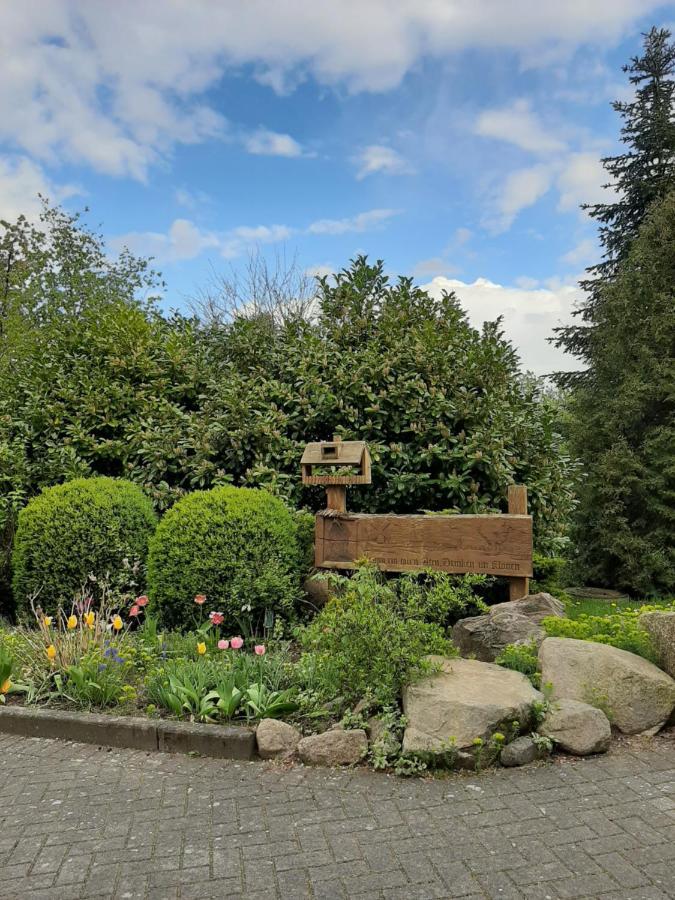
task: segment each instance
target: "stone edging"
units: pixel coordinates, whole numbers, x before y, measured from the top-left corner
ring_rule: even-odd
[[[115,716],[16,706],[0,707],[0,732],[25,736],[66,740],[119,748],[178,753],[197,753],[206,757],[251,760],[256,756],[255,729],[244,726],[229,726],[207,725],[134,717]]]

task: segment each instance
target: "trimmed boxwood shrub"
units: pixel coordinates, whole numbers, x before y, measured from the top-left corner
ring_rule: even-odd
[[[289,616],[298,596],[301,565],[295,517],[282,501],[264,490],[225,486],[206,491],[196,491],[179,500],[163,517],[151,542],[148,561],[148,586],[152,607],[166,627],[184,627],[194,623],[194,595],[206,593],[208,610],[221,611],[225,616],[224,629],[240,631],[247,622],[253,629],[260,628],[266,608],[270,608],[277,614]]]
[[[138,486],[126,481],[105,477],[78,479],[45,489],[20,511],[13,553],[13,593],[19,614],[30,613],[30,598],[37,595],[37,601],[45,612],[54,612],[59,603],[69,605],[92,575],[99,579],[110,578],[113,586],[121,590],[141,588],[142,584],[134,584],[134,566],[145,564],[149,539],[156,526],[156,518],[150,501]]]

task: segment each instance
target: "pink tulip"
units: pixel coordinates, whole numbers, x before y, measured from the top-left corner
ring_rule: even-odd
[[[206,595],[201,594],[197,594],[194,598],[194,602],[198,605],[203,605],[206,601]]]
[[[219,650],[227,650],[229,647],[229,641],[224,639],[220,639],[222,640],[219,640],[217,645]]]
[[[266,650],[266,649],[264,645],[255,645],[254,647],[254,651],[256,655],[261,656],[265,654]]]
[[[140,607],[137,603],[136,605],[132,606],[129,612],[129,615],[133,617],[138,616],[140,613]]]
[[[244,644],[244,640],[240,636],[236,636],[231,639],[230,644],[231,648],[235,650],[241,649]]]
[[[212,611],[209,615],[210,621],[215,625],[221,625],[224,620],[224,614],[220,612]]]
[[[149,601],[147,595],[143,595],[136,598],[135,605],[139,607],[145,607],[148,603]]]

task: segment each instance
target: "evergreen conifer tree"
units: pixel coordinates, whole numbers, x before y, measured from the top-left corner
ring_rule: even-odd
[[[623,67],[636,91],[631,101],[615,101],[612,105],[622,118],[621,139],[627,151],[617,156],[603,158],[602,163],[610,177],[607,187],[613,189],[612,198],[604,203],[588,204],[583,207],[599,224],[599,234],[604,253],[603,260],[588,270],[588,278],[580,283],[587,293],[586,303],[577,311],[580,323],[557,329],[556,344],[587,362],[589,343],[598,324],[597,307],[602,301],[603,287],[616,273],[617,267],[626,256],[651,205],[664,197],[675,185],[675,46],[668,29],[653,27],[644,37],[643,54],[635,57]],[[572,384],[585,378],[588,372],[560,373],[557,380],[562,384]]]

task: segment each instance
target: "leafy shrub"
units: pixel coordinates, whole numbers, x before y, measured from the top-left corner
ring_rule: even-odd
[[[542,623],[547,635],[593,641],[610,645],[634,653],[654,662],[656,658],[654,649],[648,634],[638,626],[638,617],[647,607],[639,607],[635,609],[624,610],[613,615],[593,616],[582,614],[575,620],[567,618],[551,617],[545,618]]]
[[[315,685],[330,699],[340,696],[350,703],[370,693],[383,705],[396,702],[404,685],[429,670],[422,658],[427,654],[456,655],[456,650],[438,625],[408,616],[391,584],[380,581],[375,570],[366,566],[356,572],[340,595],[332,598],[300,635],[303,646],[312,657]]]
[[[296,520],[283,502],[266,491],[225,486],[207,491],[197,491],[181,499],[163,517],[151,542],[148,561],[148,582],[151,601],[163,625],[185,627],[192,621],[195,595],[206,594],[211,607],[225,614],[224,629],[254,630],[261,627],[266,608],[285,616],[291,616],[299,591],[300,565]]]
[[[507,645],[497,657],[495,663],[509,669],[522,673],[528,677],[534,687],[540,688],[541,676],[538,670],[538,648],[535,641],[524,643]]]
[[[557,594],[562,590],[564,573],[567,566],[567,560],[561,557],[551,556],[545,556],[540,553],[535,552],[533,556],[533,578],[530,584],[530,592],[535,593],[542,591]]]
[[[46,489],[20,511],[13,555],[13,591],[19,611],[25,614],[30,613],[30,598],[36,597],[45,613],[54,613],[60,604],[69,605],[87,583],[92,584],[90,577],[106,580],[108,574],[124,580],[115,586],[123,592],[137,589],[135,578],[139,564],[144,565],[149,539],[156,526],[156,520],[151,503],[139,487],[123,480],[102,478],[78,479]]]
[[[208,447],[235,482],[258,485],[268,481],[297,505],[304,502],[316,509],[325,503],[322,489],[303,487],[295,476],[304,441],[329,438],[336,430],[344,437],[368,441],[372,456],[372,488],[351,492],[350,505],[355,511],[408,513],[451,508],[463,514],[505,510],[509,483],[527,483],[538,548],[551,553],[564,542],[566,521],[573,502],[571,479],[573,469],[559,433],[559,403],[534,380],[520,376],[517,356],[495,322],[486,324],[481,332],[472,327],[453,293],[434,298],[407,278],[389,279],[382,261],[371,264],[361,256],[332,279],[320,279],[312,318],[241,314],[230,325],[210,328],[206,335],[210,362],[200,434],[199,445]]]
[[[459,618],[487,613],[488,607],[476,592],[476,588],[485,586],[489,580],[486,576],[478,574],[469,574],[461,576],[429,570],[422,574],[412,573],[401,577],[390,585],[399,595],[399,606],[404,612],[405,618],[412,618],[446,627],[455,623]]]

